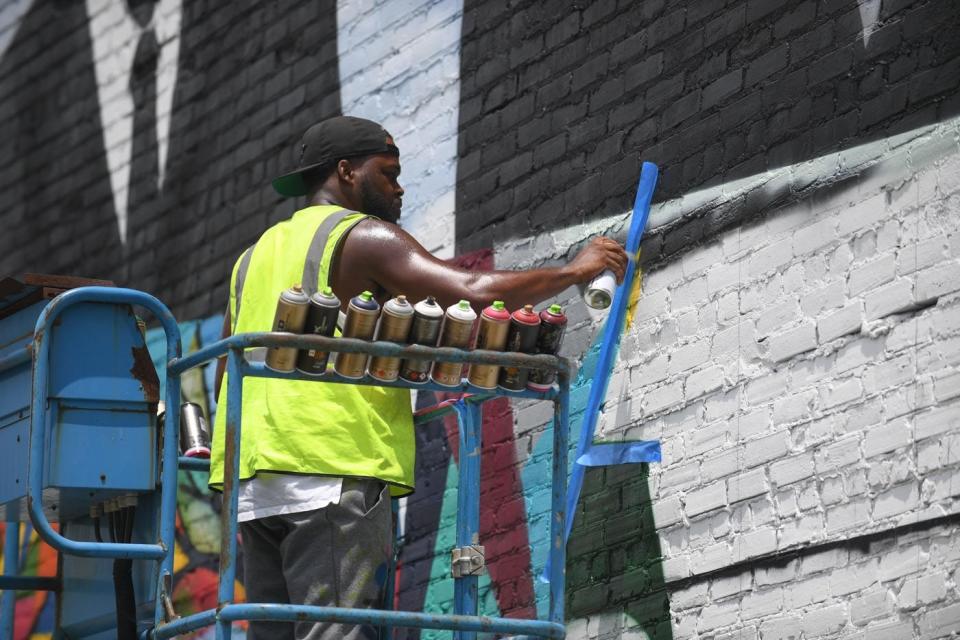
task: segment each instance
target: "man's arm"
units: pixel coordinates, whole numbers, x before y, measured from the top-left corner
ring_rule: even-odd
[[[392,294],[404,294],[413,301],[433,294],[445,306],[464,298],[481,307],[494,300],[503,300],[509,309],[528,304],[535,304],[558,294],[571,285],[588,282],[605,269],[611,269],[621,281],[628,261],[621,245],[610,238],[594,238],[571,262],[564,266],[523,271],[498,271],[476,272],[454,266],[431,255],[410,234],[393,224],[374,219],[367,219],[359,224],[347,237],[334,268],[334,281],[341,294],[351,296],[373,283]]]

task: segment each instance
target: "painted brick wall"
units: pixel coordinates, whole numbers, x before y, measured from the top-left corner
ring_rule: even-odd
[[[457,235],[461,248],[496,247],[574,224],[623,212],[631,206],[640,159],[650,159],[664,168],[657,199],[666,200],[747,178],[948,118],[959,113],[957,49],[950,34],[960,20],[955,5],[932,2],[781,1],[597,2],[575,6],[563,1],[509,3],[479,0],[465,2],[461,97]],[[661,248],[671,253],[731,223],[723,210],[672,232]],[[737,216],[755,213],[787,195],[773,185],[769,193],[738,206]]]
[[[643,293],[622,345],[597,439],[662,439],[663,464],[588,470],[569,548],[567,610],[571,638],[687,639],[942,638],[960,629],[960,554],[956,550],[960,404],[960,179],[960,5],[944,0],[599,0],[595,2],[468,0],[273,2],[48,3],[12,0],[0,10],[0,272],[45,271],[104,277],[155,293],[183,319],[205,318],[223,309],[229,265],[261,231],[296,207],[272,194],[266,181],[290,165],[292,145],[308,123],[342,111],[383,120],[404,152],[405,225],[442,257],[465,254],[466,264],[510,269],[560,261],[593,233],[623,236],[641,159],[657,162],[663,172],[642,253]],[[548,414],[541,405],[500,403],[488,412],[483,495],[491,572],[481,585],[482,608],[490,614],[544,614],[545,588],[535,579],[545,559]],[[449,612],[452,588],[447,573],[457,455],[451,425],[433,424],[419,433],[418,492],[404,507],[400,606]],[[603,316],[588,311],[573,288],[560,297],[571,318],[564,351],[582,366],[574,398],[574,421],[581,420]]]
[[[943,130],[952,153],[903,180],[895,175],[889,183],[858,179],[824,198],[785,207],[715,238],[647,277],[637,319],[621,365],[631,381],[617,410],[630,418],[609,430],[606,437],[661,437],[664,447],[664,464],[652,467],[650,485],[651,506],[661,539],[665,581],[686,584],[671,596],[678,638],[755,627],[763,637],[831,637],[827,629],[849,633],[869,628],[871,635],[889,627],[891,637],[909,637],[902,629],[913,629],[922,637],[937,637],[957,628],[955,578],[959,576],[957,558],[927,559],[956,535],[956,525],[925,527],[956,511],[960,480],[954,381],[958,374],[954,344],[958,325],[960,164],[956,122]],[[936,591],[918,597],[918,580],[934,581],[933,565],[940,572]],[[863,547],[838,542],[876,533]],[[795,549],[785,560],[762,561]],[[918,529],[896,534],[898,526]]]
[[[942,27],[957,22],[957,12],[946,5],[915,3],[653,3],[617,7],[599,2],[571,16],[557,5],[477,3],[465,11],[457,233],[460,248],[494,245],[499,266],[528,266],[561,259],[593,232],[622,236],[641,158],[660,163],[663,173],[643,250],[644,292],[624,341],[598,436],[602,440],[663,439],[664,461],[648,470],[590,472],[570,548],[568,607],[579,637],[735,638],[945,637],[958,627],[957,559],[947,550],[956,533],[953,392],[948,390],[958,369],[949,349],[960,313],[956,306],[957,242],[957,53]],[[577,304],[580,291],[569,291],[572,325],[565,351],[576,358],[595,343],[599,323]],[[517,412],[518,448],[535,459],[544,417],[531,405]],[[939,568],[936,579],[926,570],[933,556]]]

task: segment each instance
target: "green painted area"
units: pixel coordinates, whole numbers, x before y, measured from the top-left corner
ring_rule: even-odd
[[[569,623],[588,618],[601,618],[604,628],[630,631],[631,637],[646,637],[652,640],[672,640],[668,597],[664,587],[661,550],[653,519],[646,463],[587,468],[567,551],[566,618]],[[547,425],[522,471],[532,551],[534,575],[539,576],[546,564],[549,521],[552,425]],[[570,448],[568,460],[572,461],[599,355],[599,337],[586,352],[571,390]],[[538,580],[535,584],[538,616],[544,618],[548,612],[549,585]]]
[[[653,520],[648,480],[648,464],[630,464],[587,469],[581,498],[576,514],[568,548],[567,567],[566,611],[568,620],[601,617],[607,626],[620,626],[621,631],[642,632],[651,640],[672,640],[669,601],[665,588],[660,545]]]

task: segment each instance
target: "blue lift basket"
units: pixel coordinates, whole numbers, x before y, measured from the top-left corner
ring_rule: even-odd
[[[7,523],[0,605],[0,638],[12,637],[14,590],[46,590],[58,592],[57,637],[100,639],[116,637],[116,621],[109,563],[115,559],[131,559],[137,604],[137,633],[141,639],[161,640],[215,624],[217,639],[230,639],[233,621],[323,621],[380,626],[388,634],[394,626],[452,631],[457,639],[474,639],[478,633],[564,639],[565,497],[567,476],[570,370],[567,360],[556,356],[461,350],[278,333],[237,334],[183,357],[178,323],[164,304],[144,292],[116,287],[63,285],[61,289],[33,285],[5,289],[1,281],[0,290],[0,514]],[[458,420],[460,453],[456,547],[451,554],[455,584],[454,614],[444,614],[261,603],[236,603],[237,521],[242,388],[245,377],[263,377],[460,392],[461,398],[417,413],[415,425],[455,412]],[[479,531],[481,403],[497,395],[553,401],[554,409],[551,522],[550,527],[550,600],[548,621],[478,616],[478,576],[485,567]],[[204,462],[178,456],[179,410],[170,410],[158,433],[156,412],[160,381],[149,357],[133,311],[145,308],[162,327],[166,337],[165,402],[167,408],[180,407],[180,375],[226,354],[228,375],[225,463],[217,608],[179,617],[171,602],[178,468],[207,468]],[[492,392],[463,383],[459,388],[341,378],[331,371],[321,377],[275,372],[244,359],[244,349],[280,346],[452,362],[546,368],[557,372],[557,384],[549,391]],[[43,540],[59,552],[58,575],[50,579],[17,575],[20,527],[26,517]],[[121,496],[137,501],[132,543],[97,541],[93,518],[99,505]]]

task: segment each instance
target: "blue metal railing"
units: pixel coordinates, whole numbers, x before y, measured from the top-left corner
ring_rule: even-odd
[[[253,333],[235,335],[210,345],[186,357],[168,362],[168,375],[176,375],[222,355],[227,354],[227,416],[225,425],[223,505],[221,512],[221,551],[217,609],[164,623],[159,617],[150,638],[165,638],[213,624],[218,639],[229,639],[232,621],[244,619],[325,621],[393,627],[398,626],[452,630],[463,640],[472,640],[478,631],[555,638],[563,638],[564,506],[567,461],[569,366],[565,360],[554,356],[463,350],[279,333]],[[554,400],[555,408],[554,450],[553,481],[553,516],[551,520],[551,596],[549,621],[478,617],[477,575],[455,578],[455,614],[439,615],[396,611],[289,605],[233,604],[237,553],[237,511],[239,480],[239,446],[242,430],[241,399],[244,377],[259,377],[437,390],[471,394],[455,402],[447,402],[427,414],[431,420],[451,411],[458,415],[461,441],[458,499],[457,545],[476,544],[479,538],[479,456],[482,443],[480,403],[498,395]],[[491,392],[465,383],[453,388],[434,384],[413,385],[403,381],[384,383],[367,379],[359,381],[344,378],[331,372],[320,377],[271,371],[259,363],[248,363],[243,356],[243,349],[272,346],[443,361],[545,368],[557,371],[559,386],[546,391]],[[183,468],[204,469],[205,463],[180,459]]]
[[[55,298],[38,317],[33,345],[33,391],[29,449],[28,509],[31,520],[42,539],[61,553],[89,557],[157,560],[154,626],[141,634],[145,638],[166,638],[214,624],[218,640],[231,637],[231,623],[239,620],[308,621],[451,630],[462,640],[471,640],[480,632],[563,639],[564,534],[570,370],[566,360],[555,356],[452,349],[278,333],[255,333],[230,336],[183,358],[178,325],[169,310],[155,298],[142,292],[121,288],[88,287],[71,290]],[[460,478],[458,501],[457,545],[478,544],[480,455],[482,444],[480,404],[496,396],[531,398],[554,401],[555,410],[550,559],[552,563],[549,620],[524,620],[478,616],[477,575],[456,577],[455,613],[446,615],[380,610],[275,604],[233,603],[237,555],[237,517],[242,391],[244,377],[265,377],[344,384],[359,384],[462,393],[460,398],[420,413],[420,422],[456,412],[460,426]],[[178,457],[179,411],[168,411],[164,426],[161,464],[159,538],[157,544],[74,541],[55,531],[43,512],[41,499],[47,415],[49,328],[64,310],[83,301],[146,307],[159,319],[167,338],[166,406],[177,407],[180,402],[180,376],[187,370],[226,354],[229,374],[224,467],[224,507],[221,511],[221,550],[217,608],[181,618],[168,619],[169,597],[165,585],[172,572],[178,468],[209,470],[209,461]],[[343,378],[332,372],[318,377],[292,373],[278,373],[244,360],[243,349],[274,346],[477,364],[492,364],[556,370],[559,385],[545,392],[477,389],[466,382],[454,388],[429,383],[415,386],[404,381],[385,383],[368,379],[358,381]],[[4,359],[3,365],[21,364],[29,360],[29,352]],[[57,589],[57,581],[32,579],[29,583],[39,588]],[[26,585],[25,578],[6,576],[4,586]]]
[[[159,586],[164,575],[172,575],[176,508],[179,411],[171,412],[164,424],[163,449],[161,456],[159,538],[157,544],[100,542],[80,542],[68,539],[53,529],[43,511],[41,497],[47,432],[46,425],[49,354],[48,334],[55,320],[69,307],[86,302],[141,306],[152,312],[161,325],[166,337],[168,362],[181,358],[182,353],[179,327],[169,309],[153,296],[136,290],[107,287],[83,287],[68,291],[56,297],[43,310],[37,320],[33,344],[33,376],[31,421],[30,426],[27,501],[29,514],[34,527],[42,539],[59,552],[84,557],[136,559],[150,559],[158,561]],[[165,401],[168,406],[180,406],[180,377],[171,375],[168,369]],[[158,619],[163,615],[162,597],[157,597],[154,617]]]

